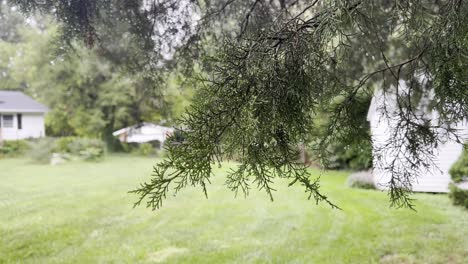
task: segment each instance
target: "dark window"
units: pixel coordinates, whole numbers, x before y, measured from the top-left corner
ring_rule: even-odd
[[[17,127],[18,129],[22,129],[22,114],[17,114]]]
[[[5,128],[12,128],[13,126],[13,115],[3,115],[2,121],[4,129]]]

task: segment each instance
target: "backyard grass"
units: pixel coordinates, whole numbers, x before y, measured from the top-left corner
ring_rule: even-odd
[[[136,197],[127,193],[150,175],[155,159],[119,156],[112,156],[99,163],[73,162],[56,166],[31,164],[28,160],[16,159],[0,160],[0,263],[256,263],[468,263],[468,211],[452,206],[446,195],[415,194],[417,211],[390,209],[386,194],[376,191],[350,189],[345,185],[347,172],[329,172],[322,176],[323,191],[344,210],[334,210],[325,205],[306,200],[306,195],[300,186],[288,188],[285,182],[278,182],[274,202],[270,201],[265,193],[254,191],[247,198],[234,196],[223,184],[223,169],[219,170],[209,190],[209,199],[205,198],[199,188],[190,188],[175,196],[170,195],[160,211],[152,211],[143,207],[131,208]]]

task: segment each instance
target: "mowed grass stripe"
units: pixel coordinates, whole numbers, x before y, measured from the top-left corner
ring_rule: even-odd
[[[350,189],[345,185],[347,172],[327,172],[322,175],[323,192],[344,209],[340,211],[308,200],[301,186],[287,187],[287,181],[276,182],[275,202],[271,202],[265,193],[253,190],[248,197],[235,197],[224,185],[225,168],[236,165],[228,164],[216,170],[213,184],[209,186],[209,199],[205,198],[200,189],[191,187],[174,196],[170,194],[162,209],[154,212],[143,207],[131,208],[137,198],[127,192],[149,177],[152,167],[157,161],[153,159],[124,156],[111,156],[99,163],[71,162],[57,166],[39,165],[20,159],[0,160],[0,263],[246,263],[465,263],[468,259],[468,211],[451,205],[446,195],[415,194],[417,211],[389,209],[387,194],[376,191]],[[313,171],[319,177],[320,171]]]

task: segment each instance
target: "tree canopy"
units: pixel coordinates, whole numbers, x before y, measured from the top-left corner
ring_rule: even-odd
[[[448,136],[461,140],[451,125],[468,119],[468,15],[468,4],[460,0],[390,0],[374,1],[352,0],[267,0],[180,1],[174,0],[130,1],[117,0],[21,1],[9,0],[25,12],[39,11],[52,13],[61,23],[62,39],[68,43],[74,39],[82,40],[88,47],[111,45],[104,40],[109,36],[119,37],[110,33],[118,21],[126,22],[128,32],[135,41],[136,57],[149,58],[133,64],[131,58],[122,62],[128,66],[150,73],[162,72],[166,69],[178,69],[191,76],[199,88],[192,104],[181,121],[181,128],[168,145],[168,157],[155,167],[153,179],[135,191],[153,208],[158,208],[173,186],[177,192],[187,185],[201,186],[206,194],[213,165],[224,158],[235,157],[240,165],[227,176],[227,184],[230,189],[247,193],[252,183],[263,189],[273,198],[271,184],[275,177],[288,178],[292,184],[302,184],[311,198],[336,206],[319,192],[319,180],[310,178],[305,166],[297,161],[298,145],[307,142],[324,164],[332,143],[370,140],[365,122],[356,122],[357,105],[367,104],[375,89],[396,94],[400,121],[392,130],[392,136],[385,149],[374,149],[375,152],[391,151],[402,152],[386,169],[393,175],[388,185],[392,204],[398,206],[412,206],[409,192],[417,174],[413,169],[420,166],[430,166],[434,148]],[[440,118],[434,123],[416,110],[421,98],[429,98],[431,102],[428,111],[438,111]],[[325,115],[327,122],[317,122],[317,117]],[[406,82],[405,89],[401,88],[400,81]]]
[[[131,57],[135,62],[139,60],[131,54],[138,48],[127,38],[112,39],[108,36],[106,49],[100,47],[86,48],[80,41],[74,40],[69,44],[69,52],[64,52],[62,46],[67,45],[58,40],[59,33],[58,26],[49,15],[34,14],[25,19],[14,6],[9,8],[4,3],[0,3],[3,8],[2,19],[0,25],[3,29],[0,44],[0,90],[14,89],[25,92],[48,106],[51,110],[46,117],[46,128],[48,136],[77,136],[104,139],[111,150],[119,147],[118,142],[112,135],[113,131],[142,121],[171,123],[183,110],[188,99],[183,99],[177,93],[190,92],[191,89],[182,90],[177,87],[180,82],[175,73],[167,77],[168,83],[154,82],[162,77],[135,71],[127,65],[127,57]],[[118,30],[126,31],[125,26],[121,25],[113,31],[115,35]],[[163,90],[159,87],[164,86],[169,87]]]

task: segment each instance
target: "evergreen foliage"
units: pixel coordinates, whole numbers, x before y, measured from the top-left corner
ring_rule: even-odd
[[[119,21],[128,21],[128,30],[137,40],[138,54],[148,52],[151,63],[146,60],[135,67],[146,71],[173,66],[198,78],[200,87],[193,103],[181,123],[181,138],[174,137],[168,145],[168,157],[156,167],[151,181],[135,191],[143,198],[148,197],[148,206],[159,208],[172,183],[177,191],[188,185],[199,185],[206,192],[213,165],[223,158],[238,155],[241,164],[228,176],[227,183],[232,190],[247,193],[252,183],[263,189],[273,198],[271,184],[275,177],[288,178],[292,184],[301,183],[315,200],[329,200],[319,192],[318,180],[310,178],[306,168],[297,162],[297,144],[309,143],[322,163],[326,165],[328,148],[338,142],[369,140],[367,127],[356,121],[356,106],[362,104],[361,95],[371,96],[377,86],[387,94],[396,93],[397,111],[400,121],[390,132],[391,136],[384,149],[375,149],[375,154],[395,153],[395,160],[384,168],[393,176],[388,184],[391,203],[396,206],[412,206],[409,190],[416,179],[415,168],[432,166],[433,149],[448,137],[459,139],[452,125],[468,118],[467,68],[468,64],[468,4],[462,0],[422,1],[391,0],[373,1],[351,0],[253,1],[178,1],[174,0],[134,1],[81,0],[63,1],[10,1],[26,12],[37,10],[52,12],[61,23],[62,37],[67,40],[80,39],[88,46],[106,46],[105,42],[96,41]],[[433,122],[417,110],[423,98],[431,100],[427,111],[437,110],[441,118]],[[321,113],[326,113],[328,120],[324,126],[318,127],[313,121]],[[189,26],[198,15],[197,28]],[[168,47],[163,44],[166,39],[172,40]],[[406,88],[401,87],[400,81],[406,81]],[[123,10],[108,15],[111,10]]]
[[[468,180],[468,151],[467,146],[466,144],[463,152],[459,159],[453,164],[449,171],[450,174],[452,179],[455,183],[459,183],[463,181],[464,179]]]
[[[201,185],[205,191],[211,172],[211,164],[222,158],[237,153],[241,155],[241,165],[228,176],[227,183],[234,191],[242,190],[247,193],[251,180],[271,196],[272,190],[269,186],[274,177],[285,177],[304,184],[317,201],[325,199],[318,191],[318,182],[310,180],[304,167],[297,164],[297,146],[317,130],[326,131],[311,143],[314,151],[325,165],[328,148],[335,143],[368,138],[367,128],[356,121],[356,106],[360,105],[359,94],[372,94],[377,82],[389,93],[396,90],[398,113],[402,120],[391,130],[392,136],[384,149],[376,150],[377,154],[404,152],[385,168],[393,175],[388,185],[392,205],[413,207],[409,193],[413,182],[420,175],[415,175],[415,168],[432,166],[433,148],[447,137],[458,137],[450,125],[461,121],[467,117],[466,66],[466,19],[467,5],[457,1],[449,1],[437,5],[423,1],[413,4],[403,1],[386,1],[379,3],[364,1],[326,1],[319,6],[317,1],[310,1],[308,6],[296,12],[280,12],[266,28],[256,25],[246,29],[239,38],[225,40],[218,54],[206,62],[208,75],[184,121],[184,141],[175,143],[168,148],[169,158],[157,166],[153,180],[136,191],[143,197],[149,196],[148,206],[158,208],[171,182],[177,182],[177,191],[188,184]],[[430,124],[426,116],[418,114],[416,107],[420,98],[428,96],[433,90],[432,109],[441,113],[437,124]],[[314,127],[313,121],[317,113],[327,113],[329,120],[325,127]],[[256,16],[271,16],[271,10],[264,6]],[[456,75],[450,74],[445,70],[448,66],[456,69],[464,64],[464,70],[453,71]],[[439,36],[450,31],[451,45]],[[407,90],[401,91],[399,80],[406,80]],[[362,68],[348,70],[356,62],[361,62]],[[368,58],[374,58],[375,62],[367,62]],[[261,6],[263,1],[254,1]],[[361,60],[356,61],[356,53]]]

